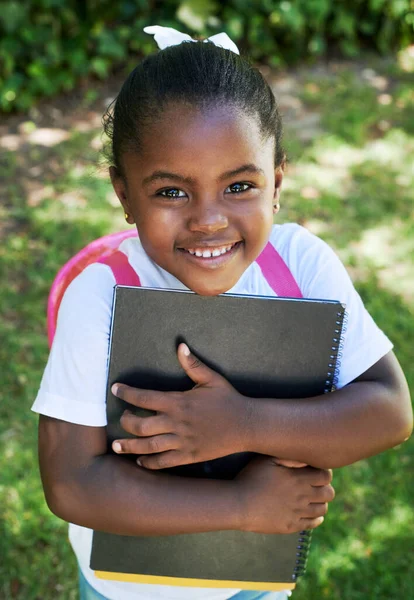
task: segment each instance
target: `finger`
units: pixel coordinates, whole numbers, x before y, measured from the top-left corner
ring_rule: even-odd
[[[328,511],[328,503],[310,503],[303,511],[303,518],[315,518],[322,517],[326,515]]]
[[[309,466],[303,469],[303,473],[306,473],[308,482],[313,486],[324,486],[329,484],[332,480],[332,470],[326,469],[320,469]]]
[[[138,455],[160,453],[176,449],[178,442],[177,436],[169,434],[143,438],[123,439],[114,441],[111,448],[118,454],[134,454]]]
[[[169,450],[171,451],[162,452],[157,454],[138,456],[137,463],[141,466],[151,470],[157,470],[179,466],[191,463],[191,457],[177,450]]]
[[[158,414],[154,416],[146,417],[141,417],[134,415],[131,411],[126,410],[121,417],[120,422],[121,425],[124,430],[136,436],[143,437],[172,433],[171,421],[163,414]]]
[[[112,393],[117,397],[132,405],[149,410],[158,411],[164,411],[171,401],[168,397],[169,393],[151,390],[145,390],[125,385],[127,384],[114,383],[111,388]]]
[[[312,502],[330,502],[334,500],[335,496],[335,492],[334,488],[330,485],[324,486],[314,486],[312,490]]]
[[[214,371],[208,367],[193,354],[190,351],[187,345],[182,342],[178,347],[178,358],[182,367],[188,376],[198,385],[207,385],[211,383],[213,379],[220,376]]]
[[[333,476],[333,474],[332,469],[315,469],[316,472],[315,477],[316,477],[318,482],[311,485],[320,486],[325,486],[330,484],[332,480]]]
[[[313,518],[303,518],[299,520],[300,525],[300,529],[309,530],[314,529],[321,525],[324,521],[324,517],[322,515],[321,517]]]

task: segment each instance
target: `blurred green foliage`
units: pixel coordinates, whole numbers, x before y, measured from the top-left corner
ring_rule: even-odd
[[[362,48],[369,48],[384,53],[404,47],[414,39],[414,11],[410,8],[411,0],[341,0],[334,2],[327,0],[176,0],[123,0],[116,3],[106,0],[6,0],[1,3],[0,18],[0,110],[7,112],[13,110],[28,110],[37,98],[71,90],[88,75],[103,79],[116,67],[132,68],[137,55],[142,56],[154,51],[154,43],[151,37],[143,33],[143,27],[152,24],[160,24],[186,30],[192,35],[205,37],[225,30],[239,46],[255,60],[275,66],[281,66],[308,57],[326,55],[331,48],[337,49],[345,56],[356,56]]]

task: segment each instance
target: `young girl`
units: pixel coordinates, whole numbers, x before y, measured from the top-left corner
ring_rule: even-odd
[[[281,145],[281,122],[274,96],[259,72],[238,56],[234,43],[228,50],[223,39],[206,42],[182,41],[180,33],[158,27],[149,31],[161,36],[162,51],[145,59],[126,79],[105,126],[112,141],[111,180],[129,224],[136,224],[140,238],[129,238],[120,247],[144,286],[191,290],[202,295],[237,293],[275,295],[255,261],[269,240],[293,275],[304,297],[335,299],[347,304],[348,320],[337,392],[303,400],[252,400],[237,393],[225,379],[198,361],[182,343],[177,358],[196,386],[183,394],[144,391],[116,384],[113,392],[128,403],[156,410],[158,414],[143,420],[126,411],[121,420],[123,428],[138,437],[114,442],[113,450],[119,454],[135,454],[138,464],[107,451],[105,397],[107,355],[114,277],[108,265],[92,264],[71,283],[62,302],[53,346],[33,410],[40,412],[39,439],[41,475],[48,505],[55,514],[70,522],[70,539],[80,566],[81,597],[117,600],[150,599],[253,599],[280,600],[288,595],[283,592],[245,592],[234,589],[199,589],[125,583],[97,579],[89,568],[92,529],[127,535],[155,535],[234,529],[278,534],[319,526],[334,495],[329,468],[344,466],[401,443],[411,434],[412,415],[406,383],[389,341],[366,312],[342,264],[326,244],[296,224],[273,225],[273,215],[277,213],[286,157]],[[161,468],[218,458],[242,450],[261,454],[232,481],[194,480],[167,475]]]

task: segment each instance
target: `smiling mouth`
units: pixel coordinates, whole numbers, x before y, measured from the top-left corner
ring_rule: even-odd
[[[232,255],[240,245],[243,242],[240,241],[229,244],[220,246],[200,247],[178,248],[178,250],[195,258],[196,259],[201,259],[201,261],[212,262],[221,261],[224,257]]]
[[[206,258],[217,257],[225,254],[231,251],[237,243],[233,243],[226,246],[215,247],[209,248],[185,248],[181,249],[192,255],[201,258]]]

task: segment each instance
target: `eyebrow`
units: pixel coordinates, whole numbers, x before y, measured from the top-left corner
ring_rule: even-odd
[[[143,185],[148,184],[159,180],[168,179],[179,182],[182,182],[194,185],[195,181],[192,177],[185,177],[172,172],[157,170],[143,180]],[[264,171],[253,164],[249,163],[241,166],[236,169],[225,172],[219,176],[218,181],[222,181],[229,178],[236,176],[243,173],[248,173],[256,175],[265,175]]]

